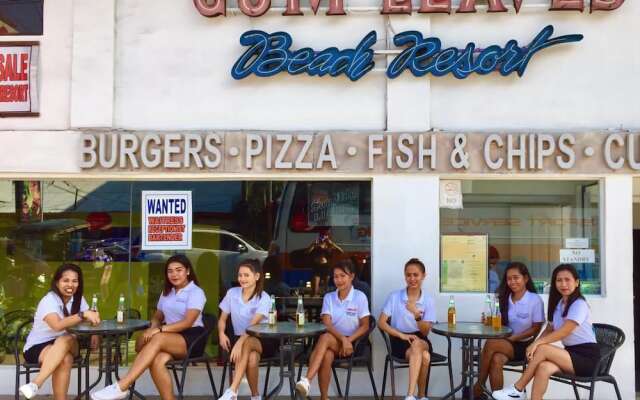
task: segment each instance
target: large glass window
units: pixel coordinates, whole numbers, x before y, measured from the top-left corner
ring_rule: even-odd
[[[488,278],[487,288],[492,292],[496,290],[496,280],[500,282],[505,266],[512,261],[519,261],[528,266],[539,292],[548,292],[551,272],[562,261],[572,261],[580,274],[583,294],[601,294],[600,229],[600,186],[598,181],[541,181],[470,180],[462,182],[463,209],[440,209],[440,230],[442,235],[466,235],[470,238],[485,236],[488,240],[484,254],[487,259],[487,274],[473,274]],[[447,279],[441,273],[441,279]]]
[[[43,35],[43,0],[0,0],[0,36],[5,35]]]
[[[341,259],[350,258],[359,270],[355,286],[370,295],[371,190],[369,182],[310,182],[258,181],[193,182],[47,181],[16,182],[0,180],[0,326],[0,358],[6,351],[17,322],[12,319],[21,310],[34,312],[39,300],[48,292],[53,272],[62,262],[74,262],[82,268],[84,279],[84,296],[90,302],[93,295],[98,295],[101,318],[114,318],[120,294],[124,294],[132,314],[148,319],[153,315],[164,281],[164,263],[172,254],[181,253],[189,257],[208,300],[204,311],[218,315],[218,305],[228,288],[236,286],[236,267],[243,259],[258,259],[263,265],[266,291],[280,298],[284,309],[294,308],[297,294],[305,295],[305,305],[313,317],[319,315],[323,294],[332,288],[331,265]],[[145,190],[187,190],[192,192],[193,210],[192,250],[141,250],[141,193]],[[4,363],[12,363],[11,357],[5,357]]]

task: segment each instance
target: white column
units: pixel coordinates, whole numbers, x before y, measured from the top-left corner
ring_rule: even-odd
[[[113,125],[115,34],[115,0],[74,0],[73,31],[73,50],[71,96],[71,126],[75,128],[90,127],[109,127]]]

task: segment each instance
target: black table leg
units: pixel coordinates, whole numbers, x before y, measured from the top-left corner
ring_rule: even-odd
[[[113,368],[116,380],[116,381],[120,381],[119,370],[119,364],[121,360],[121,358],[119,358],[116,362],[114,368]],[[137,397],[142,400],[146,400],[146,397],[132,387],[130,389],[133,395]],[[117,347],[116,354],[120,354],[121,356],[120,347],[120,338],[119,336],[115,338],[115,342]]]
[[[284,353],[284,337],[280,337],[279,353],[280,359],[280,366],[279,381],[275,388],[268,393],[265,400],[268,400],[273,397],[279,394],[281,390],[284,383],[284,378],[286,374],[285,366]]]

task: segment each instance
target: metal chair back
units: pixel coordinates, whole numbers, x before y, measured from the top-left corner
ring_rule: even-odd
[[[610,369],[612,365],[614,358],[617,349],[621,347],[624,342],[626,337],[623,331],[619,328],[610,324],[595,323],[593,326],[597,342],[599,344],[601,353],[603,356],[600,363],[599,370],[597,371],[597,375],[602,376],[609,375]]]

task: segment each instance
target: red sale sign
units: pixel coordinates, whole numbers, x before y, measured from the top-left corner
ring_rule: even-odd
[[[39,44],[32,42],[20,42],[4,43],[0,42],[0,116],[13,116],[38,115],[39,111],[38,94],[38,80],[37,69],[39,53]]]

